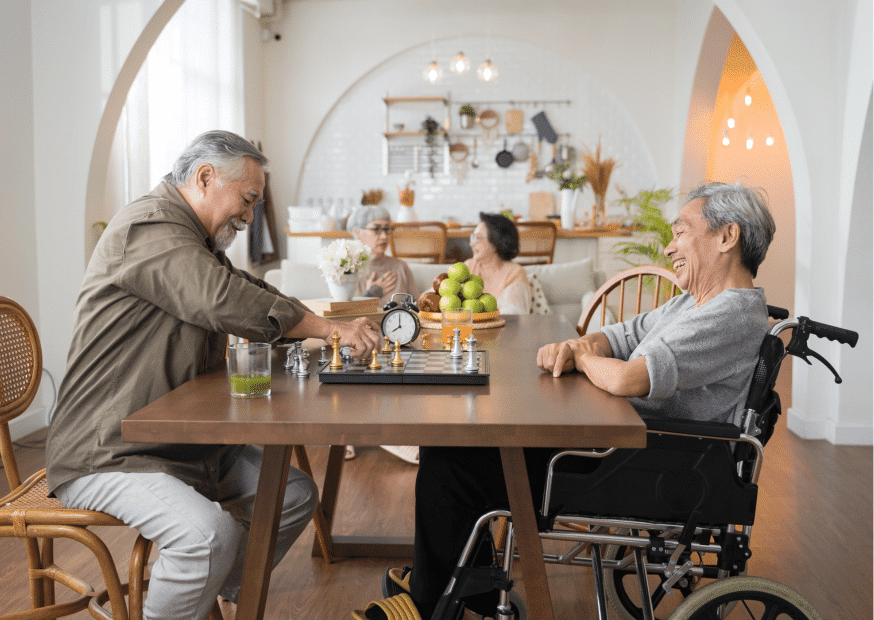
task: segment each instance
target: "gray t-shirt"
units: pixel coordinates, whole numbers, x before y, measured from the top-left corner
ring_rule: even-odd
[[[628,400],[643,417],[669,417],[718,422],[740,422],[761,344],[769,328],[765,296],[761,288],[749,289],[728,289],[698,308],[692,295],[686,293],[670,300],[660,307],[623,323],[603,327],[602,331],[608,339],[615,358],[629,361],[645,355],[651,390],[647,396]]]

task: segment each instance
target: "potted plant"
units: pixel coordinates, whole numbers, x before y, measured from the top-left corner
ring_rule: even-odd
[[[460,125],[462,129],[470,129],[473,125],[475,120],[476,114],[474,107],[470,104],[464,104],[459,108]]]
[[[672,270],[671,262],[664,254],[664,248],[671,242],[673,235],[670,224],[663,215],[662,207],[675,198],[672,188],[671,189],[643,190],[633,197],[621,199],[619,202],[627,207],[637,207],[638,213],[634,220],[634,227],[641,232],[649,233],[645,238],[638,241],[616,243],[613,247],[619,255],[625,257],[637,255],[646,258],[648,263],[665,267]],[[623,258],[627,262],[632,266],[640,263]]]
[[[561,224],[562,228],[572,229],[575,225],[576,204],[581,190],[588,180],[585,174],[576,175],[569,162],[557,166],[550,177],[558,184],[560,193],[560,204]]]
[[[433,179],[436,164],[435,156],[437,137],[440,132],[440,126],[438,122],[428,115],[422,124],[422,130],[425,136],[425,141],[429,148],[427,149],[428,155],[429,173]]]
[[[583,167],[595,197],[595,205],[592,215],[592,228],[606,223],[605,199],[610,177],[614,168],[619,164],[615,158],[601,158],[601,144],[599,139],[598,147],[594,153],[588,150],[583,156]]]

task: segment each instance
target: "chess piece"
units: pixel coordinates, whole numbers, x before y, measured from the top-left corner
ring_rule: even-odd
[[[391,361],[391,365],[394,367],[399,367],[404,366],[404,362],[401,356],[400,349],[400,341],[396,339],[394,349],[394,355]]]
[[[369,369],[374,370],[378,370],[382,368],[382,366],[378,360],[378,352],[375,348],[372,352],[372,359],[368,367]]]
[[[384,343],[383,347],[381,351],[383,353],[390,353],[392,352],[392,348],[391,348],[389,336],[385,335],[387,336],[384,336]]]
[[[466,365],[463,370],[467,373],[475,373],[479,372],[479,367],[477,359],[477,351],[476,347],[477,341],[472,332],[467,340],[467,352],[468,356]]]
[[[320,357],[318,361],[318,365],[323,365],[328,363],[331,361],[326,355],[326,347],[322,346],[320,350]]]
[[[294,349],[293,347],[289,347],[287,351],[286,359],[284,364],[284,368],[292,372],[296,371],[295,365],[297,360],[296,359]]]
[[[423,349],[428,350],[430,349],[430,334],[425,333],[427,334],[423,334],[422,339],[422,345]]]
[[[334,332],[332,336],[332,341],[333,355],[329,366],[330,370],[341,370],[344,368],[344,364],[340,356],[340,347],[339,343],[340,337],[338,332]]]
[[[463,356],[460,339],[460,329],[457,327],[453,329],[453,335],[452,348],[449,357],[453,359],[461,359]]]
[[[307,377],[309,374],[308,367],[309,363],[307,358],[309,358],[305,350],[304,352],[296,355],[296,372],[295,374],[299,377]]]

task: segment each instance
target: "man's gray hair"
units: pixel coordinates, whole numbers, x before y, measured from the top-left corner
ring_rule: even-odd
[[[715,231],[730,223],[738,223],[741,233],[741,262],[751,273],[754,278],[765,257],[776,230],[775,223],[769,209],[765,193],[759,188],[750,188],[741,184],[709,183],[695,189],[688,196],[688,202],[700,198],[704,199],[702,215],[707,222],[710,230]]]
[[[239,181],[245,176],[245,158],[251,158],[261,165],[266,174],[268,160],[253,144],[240,136],[229,131],[216,130],[206,132],[196,137],[177,159],[171,172],[162,179],[177,187],[184,186],[203,163],[211,164],[217,171],[223,181]]]
[[[377,205],[363,205],[356,208],[349,217],[346,224],[346,228],[348,232],[353,232],[357,229],[363,229],[370,223],[376,220],[390,220],[390,215],[386,208]]]

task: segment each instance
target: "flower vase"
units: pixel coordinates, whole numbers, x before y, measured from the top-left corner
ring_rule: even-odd
[[[358,274],[343,274],[337,282],[329,280],[327,282],[332,301],[349,301],[353,298],[359,279]]]
[[[395,222],[403,223],[410,222],[414,222],[418,220],[415,210],[412,206],[407,206],[402,204],[398,206],[397,214],[394,219]]]
[[[561,227],[567,229],[573,229],[575,225],[576,206],[580,191],[579,189],[562,189],[560,192],[560,205]]]

